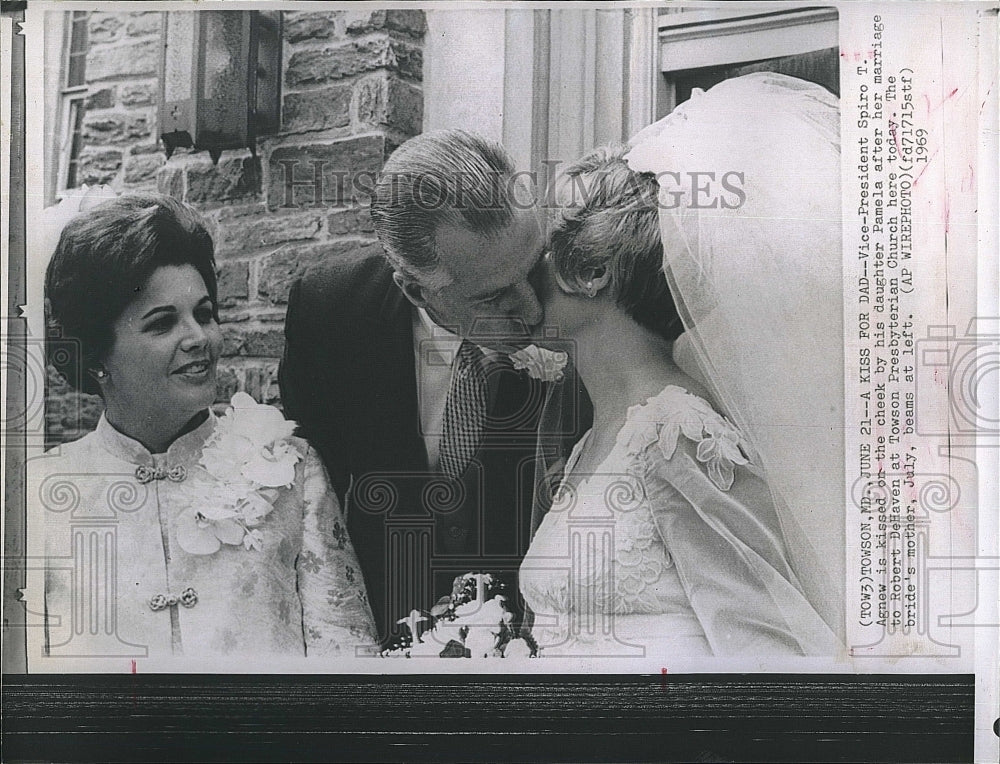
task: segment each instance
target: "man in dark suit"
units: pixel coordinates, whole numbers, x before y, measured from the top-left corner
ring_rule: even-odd
[[[519,201],[513,164],[500,145],[461,131],[438,131],[409,140],[388,160],[373,194],[372,217],[386,256],[336,260],[310,273],[292,288],[280,380],[284,409],[321,454],[343,507],[379,630],[385,640],[402,631],[396,622],[414,608],[427,609],[439,595],[449,593],[454,576],[471,571],[501,573],[516,602],[516,572],[532,533],[532,504],[536,520],[550,496],[544,486],[536,491],[536,460],[556,460],[589,423],[589,404],[561,385],[559,391],[514,369],[506,352],[527,343],[532,329],[544,319],[535,284],[546,240],[540,211]],[[546,411],[546,437],[538,441],[538,426],[546,398],[559,400],[558,412]]]

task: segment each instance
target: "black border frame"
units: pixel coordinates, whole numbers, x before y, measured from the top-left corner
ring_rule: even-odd
[[[592,675],[277,676],[101,675],[5,677],[3,692],[4,760],[140,761],[582,761],[957,762],[973,760],[974,676],[721,675]]]

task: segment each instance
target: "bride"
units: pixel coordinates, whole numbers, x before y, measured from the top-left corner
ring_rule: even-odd
[[[836,100],[820,87],[769,72],[730,80],[686,103],[623,147],[599,148],[568,169],[557,186],[557,209],[541,292],[547,323],[575,342],[576,368],[594,403],[594,426],[574,447],[560,484],[523,561],[520,576],[522,596],[535,615],[533,633],[543,655],[832,655],[839,650],[836,573],[841,515],[836,427],[843,427],[838,358],[817,351],[828,331],[839,348],[839,113]],[[731,209],[676,191],[675,173],[745,171],[743,208]]]

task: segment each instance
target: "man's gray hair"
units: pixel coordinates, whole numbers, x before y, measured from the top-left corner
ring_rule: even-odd
[[[371,203],[371,213],[376,232],[390,263],[399,271],[428,286],[443,286],[449,278],[440,271],[435,240],[438,228],[443,223],[460,225],[475,233],[489,235],[503,229],[513,219],[514,179],[515,168],[512,159],[500,144],[470,132],[454,129],[434,131],[412,138],[397,149],[386,163],[375,186]]]

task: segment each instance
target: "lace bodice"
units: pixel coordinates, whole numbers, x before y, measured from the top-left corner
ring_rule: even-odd
[[[631,407],[609,455],[591,476],[574,473],[586,439],[573,450],[551,510],[544,517],[521,566],[521,591],[536,620],[531,630],[546,654],[596,654],[596,650],[624,655],[652,648],[657,655],[833,654],[839,647],[835,636],[805,597],[791,567],[768,486],[752,462],[750,445],[739,431],[704,400],[672,385],[643,404]]]
[[[606,615],[664,614],[688,623],[688,632],[696,620],[670,552],[657,528],[647,495],[645,477],[653,464],[672,458],[681,435],[696,444],[698,457],[720,489],[726,490],[734,480],[734,464],[747,464],[738,431],[701,399],[674,385],[640,405],[631,406],[611,452],[593,475],[576,475],[576,489],[568,483],[590,436],[589,432],[577,443],[567,463],[562,482],[521,566],[521,590],[540,623],[582,608]]]

